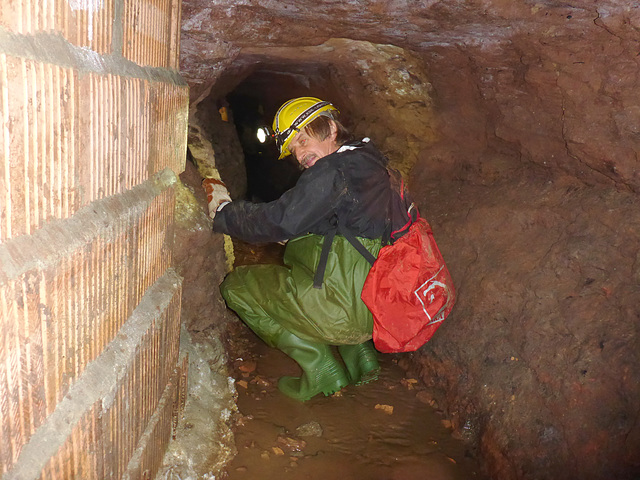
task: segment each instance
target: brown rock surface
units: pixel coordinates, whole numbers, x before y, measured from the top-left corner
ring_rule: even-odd
[[[459,297],[455,311],[427,346],[404,359],[420,378],[444,392],[438,404],[452,415],[454,429],[481,449],[487,470],[497,479],[637,478],[640,473],[640,373],[638,265],[640,116],[639,76],[640,6],[624,0],[515,2],[503,0],[437,1],[222,1],[184,0],[181,69],[190,86],[193,107],[222,98],[238,87],[266,97],[265,113],[268,117],[282,101],[297,95],[314,94],[337,102],[358,134],[371,136],[404,172],[411,171],[410,182],[424,216],[433,224],[435,235],[458,287]]]
[[[201,184],[202,178],[192,163],[187,161],[185,171],[181,174],[177,197],[174,257],[177,271],[183,278],[182,322],[192,334],[213,328],[218,336],[224,329],[224,324],[234,318],[226,307],[218,288],[226,273],[226,265],[223,236],[212,232],[212,221],[207,214],[206,197]]]

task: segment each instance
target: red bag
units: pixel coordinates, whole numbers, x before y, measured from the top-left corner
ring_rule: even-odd
[[[333,237],[336,232],[342,234],[372,266],[364,283],[361,298],[373,315],[373,339],[376,349],[384,353],[391,353],[415,351],[427,342],[451,311],[455,301],[455,291],[451,277],[433,237],[432,230],[428,222],[420,217],[399,172],[388,167],[387,162],[382,162],[383,166],[387,169],[392,193],[389,198],[386,230],[382,237],[383,246],[376,259],[359,241],[352,231],[338,222],[335,230],[326,235],[313,286],[320,289]]]
[[[384,353],[391,353],[415,351],[428,341],[452,309],[455,301],[455,291],[451,277],[433,237],[432,229],[426,220],[419,218],[410,226],[409,231],[391,245],[383,246],[366,279],[361,297],[374,316],[373,339],[376,349]]]

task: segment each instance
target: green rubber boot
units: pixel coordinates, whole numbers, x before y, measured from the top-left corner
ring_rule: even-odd
[[[279,379],[278,388],[283,394],[300,401],[305,401],[322,392],[326,396],[334,393],[347,386],[349,382],[346,373],[339,362],[335,359],[328,345],[309,342],[300,338],[286,331],[279,336],[276,346],[299,364],[303,371],[302,377],[285,376]]]
[[[359,385],[371,382],[377,380],[380,367],[377,358],[377,353],[371,340],[357,345],[340,345],[338,349],[347,368],[351,384]]]

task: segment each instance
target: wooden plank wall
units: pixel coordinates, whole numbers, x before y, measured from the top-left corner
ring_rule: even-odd
[[[186,359],[178,357],[181,283],[172,268],[175,176],[184,170],[188,113],[188,88],[177,73],[181,0],[3,0],[0,10],[0,474],[2,479],[152,478],[159,465],[186,387]]]

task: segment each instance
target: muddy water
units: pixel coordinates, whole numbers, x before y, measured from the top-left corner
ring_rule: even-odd
[[[482,479],[477,465],[462,443],[451,436],[446,419],[428,404],[430,396],[424,387],[416,380],[405,376],[405,372],[397,364],[398,355],[380,355],[381,373],[378,381],[362,386],[349,386],[331,397],[317,396],[303,404],[280,394],[277,388],[277,379],[283,375],[299,375],[300,371],[296,363],[278,350],[269,348],[239,321],[233,328],[229,348],[238,394],[238,407],[240,414],[236,419],[234,430],[238,454],[226,469],[230,480],[243,479],[279,480],[292,479],[332,479],[411,480],[415,479],[446,480]],[[244,245],[236,249],[238,264],[259,261],[278,253],[278,249],[266,252]]]

